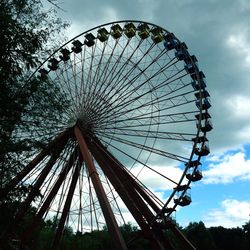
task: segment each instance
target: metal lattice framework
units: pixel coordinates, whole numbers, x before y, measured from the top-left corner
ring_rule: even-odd
[[[152,243],[154,249],[172,248],[171,244],[164,234],[164,230],[172,230],[189,248],[193,248],[176,227],[170,216],[178,206],[186,206],[192,202],[189,194],[190,184],[201,179],[201,158],[209,153],[207,134],[212,128],[210,117],[208,110],[211,106],[206,88],[205,76],[198,66],[196,57],[189,54],[186,44],[179,41],[174,34],[154,24],[138,21],[121,21],[98,26],[83,33],[66,43],[52,54],[31,77],[30,81],[37,77],[45,84],[51,84],[54,89],[43,94],[56,101],[53,111],[46,106],[45,99],[31,98],[30,103],[44,111],[31,118],[24,117],[32,129],[26,132],[22,126],[15,133],[20,137],[33,137],[48,143],[43,150],[27,160],[27,166],[6,185],[2,193],[7,193],[16,186],[23,184],[30,186],[30,191],[16,215],[12,225],[19,222],[30,205],[36,207],[37,211],[35,216],[21,236],[22,245],[32,239],[32,234],[39,226],[41,220],[56,217],[59,221],[51,249],[56,249],[65,225],[70,226],[76,231],[87,232],[101,229],[106,224],[112,236],[116,248],[126,249],[126,245],[120,234],[118,226],[131,220],[138,224],[144,234]],[[57,102],[63,108],[57,113]],[[11,225],[7,232],[11,233]]]

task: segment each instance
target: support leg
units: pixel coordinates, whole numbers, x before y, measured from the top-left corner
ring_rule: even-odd
[[[98,174],[95,167],[84,138],[80,129],[76,126],[74,130],[75,134],[76,137],[79,144],[82,155],[88,169],[89,173],[91,179],[97,195],[100,204],[107,224],[108,229],[110,232],[113,238],[112,238],[114,245],[117,249],[123,250],[127,249],[123,238],[121,234],[113,213],[106,195],[102,185]]]

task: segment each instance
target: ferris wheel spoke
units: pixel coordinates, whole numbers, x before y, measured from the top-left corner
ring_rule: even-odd
[[[126,45],[125,45],[120,54],[118,58],[116,59],[114,64],[108,73],[108,66],[107,69],[107,74],[103,74],[102,76],[103,77],[99,79],[98,82],[103,82],[103,83],[107,82],[110,84],[99,84],[100,87],[99,87],[97,94],[99,95],[95,95],[95,91],[94,93],[94,98],[91,99],[95,101],[96,102],[92,102],[92,106],[98,106],[99,102],[100,102],[100,98],[103,99],[109,94],[109,89],[115,89],[116,85],[111,85],[116,83],[116,81],[112,80],[116,77],[119,76],[122,71],[123,70],[124,70],[127,65],[124,62],[123,64],[116,73],[116,68],[117,68],[119,64],[121,59],[123,58],[123,54],[125,51],[130,41],[129,39]],[[109,61],[110,63],[113,55],[114,57],[114,52],[117,44],[116,43],[114,48],[110,48],[112,49],[111,57],[110,55]],[[139,47],[140,43],[139,43],[132,54],[131,53],[130,58],[132,57],[135,52]],[[103,86],[107,86],[104,88],[103,90]],[[100,96],[98,93],[101,93]],[[95,98],[95,96],[97,96],[97,98]],[[112,77],[109,79],[107,78]],[[107,91],[107,95],[106,93]]]
[[[82,53],[81,51],[81,56],[83,53],[83,57],[81,61],[80,60],[80,65],[82,69],[81,84],[82,92],[78,92],[79,96],[82,97],[80,102],[79,105],[81,109],[86,109],[86,106],[89,101],[89,98],[91,94],[91,89],[93,88],[92,83],[92,74],[94,78],[97,71],[95,68],[95,65],[93,65],[94,63],[97,64],[97,63],[93,62],[97,60],[93,55],[98,48],[95,45],[93,49],[93,47],[91,48],[91,52],[88,51],[86,47],[85,46]]]
[[[73,145],[69,144],[71,145],[66,145],[64,150],[63,150],[61,154],[57,160],[54,165],[54,167],[48,175],[44,182],[43,183],[42,187],[41,185],[41,190],[45,190],[45,192],[48,192],[49,188],[52,184],[52,181],[55,181],[55,179],[57,176],[58,171],[60,171],[59,168],[60,170],[62,165],[63,166],[65,162],[68,158],[71,159],[70,162],[72,162],[72,157],[74,156],[70,156],[74,150],[74,149],[76,146],[77,145]],[[62,156],[63,154],[63,158]]]
[[[109,54],[107,60],[107,61],[104,66],[103,70],[101,71],[101,75],[99,72],[99,78],[96,78],[96,82],[101,83],[105,81],[101,80],[104,78],[108,71],[111,63],[112,63],[112,59],[114,55],[115,49],[118,45],[119,40],[116,40],[113,48],[111,47],[110,46],[111,50],[110,56]],[[99,93],[101,91],[102,85],[101,85],[99,89]]]
[[[153,111],[148,112],[150,113],[145,112],[145,108],[165,102],[163,108],[161,108],[161,112],[172,108],[176,108],[193,102],[195,101],[194,99],[188,100],[185,97],[184,99],[182,94],[180,94],[169,98],[165,98],[167,99],[146,102],[139,106],[131,106],[131,109],[129,110],[125,108],[123,109],[119,109],[121,110],[120,114],[119,111],[113,112],[115,114],[111,115],[103,116],[103,121],[108,120],[109,122],[116,121],[116,119],[121,117],[124,116],[128,119],[132,116],[133,116],[133,112],[136,112],[136,115],[140,116],[142,115],[146,115],[150,114],[152,116],[153,113],[159,113],[158,109]],[[193,91],[192,91],[185,93],[188,94],[193,93]],[[139,112],[141,111],[142,114],[138,115],[138,111]],[[102,120],[99,120],[99,122],[102,121]],[[135,101],[136,100],[132,101],[135,102]]]
[[[133,95],[134,92],[136,92],[143,86],[151,80],[154,76],[148,77],[146,77],[146,81],[144,81],[136,87],[131,90],[129,90],[131,85],[144,74],[147,69],[158,59],[156,58],[144,69],[140,69],[139,67],[139,73],[138,73],[133,77],[127,81],[128,78],[131,73],[136,69],[138,69],[138,65],[140,61],[136,63],[134,63],[130,71],[118,81],[118,83],[122,82],[123,83],[127,83],[120,86],[122,87],[117,88],[116,92],[111,96],[111,99],[116,98],[116,106],[119,107],[119,101],[120,103],[123,101],[132,95]],[[114,104],[114,102],[112,103],[110,103],[110,105]],[[170,65],[166,65],[167,68]]]
[[[121,100],[124,102],[121,105],[117,105],[119,109],[120,108],[124,106],[124,103],[127,105],[132,103],[134,101],[142,98],[143,97],[147,97],[147,95],[152,93],[153,91],[158,90],[161,88],[166,86],[172,82],[179,80],[185,76],[186,75],[182,75],[176,78],[172,79],[174,77],[180,73],[181,72],[177,72],[176,74],[172,76],[165,80],[157,86],[155,86],[147,91],[140,94],[135,98],[130,100],[129,97],[131,97],[127,95],[126,99]],[[157,104],[162,97],[162,96],[157,96],[155,103],[156,102]],[[170,92],[166,92],[164,96],[168,95],[173,92],[172,91]],[[125,101],[128,97],[128,102],[125,102]],[[184,88],[183,87],[183,85],[182,87],[177,90]],[[146,81],[142,83],[143,85]],[[141,85],[138,86],[141,87]],[[175,91],[177,91],[176,89]],[[131,92],[130,94],[132,94]]]
[[[61,72],[55,71],[54,75],[55,73],[56,77],[56,82],[60,87],[60,92],[61,90],[64,96],[65,97],[69,95],[71,99],[72,98],[73,98],[72,90],[70,84],[71,82],[69,72],[68,73],[71,63],[71,59],[70,61],[64,64],[63,66],[64,67],[59,69],[60,71]],[[50,81],[54,82],[53,81],[52,78]]]
[[[123,129],[119,129],[115,128],[115,131],[117,132],[111,131],[106,131],[100,134],[110,135],[125,136],[136,137],[141,138],[139,137],[146,138],[157,138],[165,140],[172,140],[191,141],[196,135],[197,134],[184,133],[166,132],[168,131],[163,132],[155,130],[150,129],[146,130],[139,130]]]
[[[96,89],[92,92],[92,96],[91,100],[89,104],[89,107],[96,109],[96,108],[100,102],[101,98],[103,100],[105,99],[102,97],[106,91],[108,91],[110,89],[114,89],[114,87],[112,85],[113,82],[108,80],[109,75],[113,73],[112,71],[114,67],[115,68],[116,68],[119,62],[119,61],[122,57],[122,55],[120,55],[118,59],[116,61],[111,70],[109,70],[105,79],[102,79],[101,80],[103,83],[108,82],[110,83],[105,85],[107,86],[103,89],[103,86],[104,88],[105,84],[94,84],[94,81],[93,83],[97,88],[97,86],[99,87],[96,91]],[[106,76],[102,77],[104,78]],[[124,52],[123,50],[122,52]]]
[[[80,82],[84,79],[82,79],[82,73],[80,76],[80,73],[82,69],[79,65],[78,67],[78,58],[79,56],[76,54],[74,54],[74,57],[67,62],[68,69],[66,70],[66,74],[68,82],[68,86],[69,86],[68,90],[70,93],[71,98],[73,98],[75,103],[76,110],[79,112],[80,112],[80,108],[79,108],[81,101],[80,89],[82,85],[83,84],[79,84],[79,80]],[[82,54],[81,52],[80,57],[83,60],[85,60],[82,58]]]
[[[111,183],[108,178],[105,174],[103,174],[103,178],[105,179],[106,188],[105,192],[109,200],[109,202],[111,206],[112,210],[117,221],[117,223],[120,219],[124,221],[125,221],[121,213],[121,211],[118,206],[118,203],[117,198],[114,194],[115,190],[113,186],[111,186]]]
[[[153,89],[132,98],[131,99],[131,96],[126,97],[129,99],[127,101],[123,100],[122,101],[124,102],[119,102],[122,104],[118,105],[114,105],[112,106],[116,107],[111,109],[113,110],[109,110],[110,114],[111,115],[105,116],[105,120],[106,119],[110,117],[114,117],[113,115],[115,114],[119,116],[122,115],[118,112],[128,113],[124,111],[123,112],[124,107],[128,106],[137,101],[143,98],[143,97],[147,97],[147,95],[151,93],[151,92],[156,89]],[[159,103],[159,100],[157,99],[153,102],[152,104],[152,101],[150,102],[145,103],[141,106],[145,106]],[[181,76],[176,79],[172,80],[174,81],[178,80],[184,76]],[[138,106],[140,107],[137,107],[130,110],[135,110],[142,107]],[[168,83],[165,82],[166,86]],[[189,92],[192,93],[193,91],[193,90]],[[111,103],[111,105],[113,104],[115,103]],[[181,88],[183,88],[182,86]],[[169,99],[171,99],[170,97]],[[112,114],[111,112],[112,111]]]
[[[122,79],[126,83],[122,89],[118,89],[118,90],[120,93],[121,94],[116,96],[120,103],[124,100],[126,100],[133,92],[137,92],[139,90],[153,79],[159,75],[157,74],[159,74],[166,69],[171,66],[172,61],[165,65],[165,69],[163,68],[160,69],[151,76],[146,76],[146,80],[143,80],[142,82],[132,89],[129,87],[146,72],[151,65],[153,65],[157,58],[156,58],[144,69],[139,69],[140,72],[133,77],[134,78],[130,79],[127,81],[128,78],[127,77]],[[153,84],[151,84],[150,88],[152,88],[148,91],[152,92],[153,89],[154,91],[155,85],[153,88]],[[133,67],[135,69],[138,67],[136,63]],[[119,103],[116,104],[119,106]],[[169,77],[168,81],[170,79]],[[130,89],[129,91],[127,90]]]
[[[75,99],[75,105],[78,111],[78,97],[77,93],[79,93],[78,89],[77,76],[78,72],[77,71],[77,56],[75,53],[72,61],[71,58],[68,62],[69,69],[66,72],[66,74],[69,86],[68,90],[69,90],[71,97]]]
[[[128,68],[128,70],[123,77],[123,71],[126,71],[126,68],[129,67],[129,66],[133,60],[132,59],[136,52],[139,48],[143,41],[140,41],[137,46],[133,49],[133,52],[129,54],[129,57],[123,57],[125,60],[117,72],[114,71],[115,74],[111,75],[112,79],[111,77],[110,82],[113,82],[117,85],[114,85],[117,90],[117,91],[122,90],[119,88],[124,86],[122,79],[126,79],[135,69],[134,65],[138,65],[147,55],[154,47],[155,45],[153,44],[148,48],[137,63],[133,64],[132,63],[133,67],[132,68]],[[122,76],[123,78],[121,79],[120,77]],[[116,81],[113,80],[116,79]]]
[[[125,64],[128,65],[132,65],[131,69],[124,75],[120,74],[118,75],[118,79],[116,79],[116,83],[117,81],[119,85],[120,83],[120,87],[117,88],[117,93],[126,93],[126,87],[136,81],[141,75],[145,74],[146,70],[147,70],[161,57],[166,53],[164,52],[160,52],[160,54],[150,62],[148,64],[145,68],[142,68],[139,66],[142,61],[150,52],[154,47],[155,46],[154,44],[149,47],[149,48],[138,61],[134,62],[133,58],[129,58]],[[139,70],[139,74],[136,72],[134,71]],[[129,78],[129,76],[132,76],[132,79]],[[129,81],[126,80],[130,79],[129,80]],[[134,77],[133,75],[134,73]]]
[[[74,58],[69,60],[65,62],[62,68],[60,68],[60,74],[59,72],[58,74],[56,70],[57,77],[56,79],[57,81],[59,86],[61,86],[60,90],[62,91],[64,97],[71,97],[67,99],[72,103],[72,108],[70,105],[71,110],[70,110],[69,114],[79,109],[78,104],[80,101],[77,93],[79,93],[76,80],[77,82],[77,79],[78,81],[76,68],[77,68],[76,64],[76,60],[78,60],[78,56],[74,54]]]
[[[59,215],[61,212],[61,208],[62,208],[65,201],[66,195],[65,195],[69,189],[70,183],[71,178],[72,180],[73,172],[71,171],[69,171],[67,177],[68,178],[65,178],[61,186],[59,193],[59,199],[57,200],[55,200],[54,207],[56,207],[55,212],[56,210],[56,216],[55,216],[58,220]],[[75,161],[72,167],[73,168],[75,168],[76,163]]]
[[[70,100],[73,100],[75,99],[75,96],[73,92],[74,91],[71,85],[73,85],[74,80],[75,79],[71,80],[72,75],[71,77],[70,69],[68,69],[68,68],[63,71],[62,71],[60,75],[57,72],[57,78],[60,85],[61,83],[63,91],[67,91],[66,93],[64,92],[65,96],[70,96]],[[78,111],[79,111],[77,104],[78,103],[74,101],[74,102],[71,101],[72,105],[73,105],[72,108],[71,112]],[[73,66],[71,60],[67,63],[67,66],[73,71]],[[74,79],[74,74],[73,77]],[[64,73],[65,72],[67,73]]]
[[[115,93],[112,96],[111,94],[111,97],[109,92],[106,93],[106,90],[108,90],[108,84],[102,95],[100,97],[105,99],[109,95],[111,100],[113,98],[120,92],[125,90],[124,89],[126,85],[124,85],[122,80],[123,79],[125,79],[135,70],[136,66],[137,65],[144,59],[144,55],[145,57],[155,45],[153,44],[152,44],[139,61],[130,69],[128,71],[124,76],[120,79],[122,71],[125,71],[126,67],[131,64],[131,59],[136,51],[139,47],[140,43],[139,44],[131,54],[127,60],[126,58],[126,60],[118,71],[119,72],[113,72],[116,73],[110,76],[114,77],[108,82],[111,82],[115,84],[116,85],[113,85],[111,89],[116,89]],[[116,79],[114,78],[119,77]],[[98,106],[98,103],[97,104]]]
[[[105,178],[109,188],[110,192],[112,196],[112,200],[113,199],[115,203],[115,207],[118,211],[119,215],[120,216],[122,220],[124,225],[126,224],[124,217],[122,214],[121,209],[119,207],[118,200],[117,202],[118,195],[115,196],[114,192],[115,192],[114,188],[112,188],[110,183],[106,175],[105,174]]]
[[[98,80],[104,83],[106,82],[113,83],[112,79],[114,73],[118,74],[116,72],[116,70],[117,68],[120,63],[120,62],[123,58],[123,54],[124,54],[130,42],[130,40],[128,40],[123,48],[122,47],[120,53],[119,51],[119,56],[115,55],[115,51],[116,47],[112,48],[111,47],[112,51],[111,55],[115,58],[116,57],[117,57],[114,62],[111,59],[110,57],[110,62],[113,62],[113,65],[109,70],[107,67],[107,71],[103,75],[103,77]],[[103,93],[105,93],[105,89],[104,88]],[[111,78],[109,78],[110,76]],[[118,44],[119,46],[119,43]]]
[[[83,200],[82,194],[83,184],[83,171],[84,170],[80,171],[78,181],[78,193],[79,199],[77,200],[79,200],[78,204],[79,204],[78,210],[78,214],[77,229],[78,232],[83,232],[83,215],[82,217],[83,211],[83,204],[82,200]]]
[[[161,114],[159,117],[159,111],[153,111],[155,112],[147,113],[143,113],[139,115],[138,114],[129,116],[125,116],[125,117],[121,119],[122,118],[115,119],[115,124],[114,121],[106,120],[108,121],[103,121],[101,126],[98,126],[98,129],[106,128],[107,129],[112,129],[114,126],[119,128],[123,128],[123,126],[128,127],[138,126],[139,123],[142,126],[146,126],[151,124],[154,125],[158,125],[161,120],[161,124],[165,124],[177,122],[188,122],[198,120],[194,118],[197,113],[197,111],[185,111],[181,112]],[[126,122],[128,121],[129,123]],[[148,124],[146,123],[149,122]]]
[[[142,127],[157,126],[159,125],[159,121],[156,120],[149,123],[144,123],[143,124],[144,119],[146,122],[148,122],[148,118],[143,119],[143,118],[138,119],[138,121],[131,119],[127,118],[129,119],[121,121],[118,124],[117,120],[115,124],[114,124],[111,122],[107,122],[105,125],[97,127],[95,130],[96,131],[100,131],[100,134],[102,130],[122,129],[127,128],[137,128],[138,126],[138,125]],[[197,120],[193,118],[188,118],[186,117],[181,120],[180,118],[177,120],[170,120],[170,119],[161,122],[161,125],[174,124],[181,123],[185,123],[197,121]],[[141,123],[140,121],[141,119]]]
[[[161,109],[161,111],[165,111],[176,108],[189,104],[195,102],[192,100],[184,102],[174,105],[172,104],[173,105],[169,105],[167,106],[166,104],[166,107]],[[125,117],[127,116],[129,112],[137,111],[137,109],[135,108],[133,109],[132,109],[126,112],[124,112],[120,114],[117,117],[120,117],[125,116]],[[110,122],[112,122],[114,119],[114,123],[116,121],[115,119],[116,117],[113,117],[112,116],[112,121],[110,118]],[[149,114],[157,113],[160,111],[153,111]],[[163,124],[162,122],[161,124]]]
[[[106,82],[113,83],[112,87],[119,93],[124,84],[123,80],[125,79],[135,70],[136,66],[134,66],[128,70],[124,76],[121,72],[126,71],[126,67],[127,69],[130,65],[132,61],[132,59],[134,55],[139,48],[141,44],[144,41],[140,41],[137,46],[133,49],[133,51],[129,56],[128,58],[126,57],[119,56],[119,61],[117,60],[119,62],[116,62],[116,68],[112,68],[109,73],[110,79],[106,78],[104,82]],[[125,59],[125,60],[119,68],[117,72],[116,69],[117,68],[119,64],[121,59]],[[142,61],[145,55],[155,46],[153,45],[152,45],[141,59]],[[126,48],[129,44],[129,40],[124,50],[124,52]],[[104,94],[107,91],[103,91]],[[137,66],[139,63],[140,62],[137,62]],[[112,95],[111,98],[113,97]]]
[[[174,184],[178,185],[177,184],[174,180],[173,180],[165,175],[164,175],[161,173],[138,159],[135,158],[129,154],[125,152],[119,148],[113,145],[111,145],[112,148],[120,152],[129,158],[130,158],[137,161],[138,163],[142,164],[142,166],[147,168],[158,175]],[[149,190],[146,187],[138,178],[138,176],[133,175],[130,168],[130,170],[126,170],[131,177],[139,183],[139,185],[144,186],[147,191],[157,202],[158,203],[162,204],[162,202]],[[103,153],[109,157],[110,157],[110,155],[111,154],[108,154],[106,150],[103,149],[104,145],[100,146],[100,141],[97,143],[96,141],[95,144],[102,152]],[[123,165],[116,159],[114,160],[118,162],[118,164]],[[112,155],[111,158],[113,158],[113,156]]]
[[[114,41],[114,45],[112,47],[108,44],[106,45],[110,48],[111,52],[111,53],[109,52],[107,53],[108,57],[107,61],[101,73],[99,79],[98,77],[97,82],[102,82],[102,78],[105,77],[105,76],[107,73],[111,63],[112,63],[112,59],[114,55],[116,47],[119,45],[119,39],[117,39]]]
[[[188,158],[174,154],[158,149],[149,147],[145,145],[124,139],[117,137],[113,135],[111,136],[104,134],[102,134],[101,137],[104,138],[111,139],[115,141],[125,145],[130,146],[133,148],[137,148],[143,150],[148,151],[148,152],[163,156],[171,159],[176,160],[180,162],[187,162],[188,160]]]
[[[97,214],[99,209],[101,208],[97,207],[97,201],[94,200],[94,198],[92,188],[90,184],[90,178],[88,178],[89,185],[90,199],[90,208],[89,206],[91,217],[91,230],[95,230],[93,229],[95,228],[93,224],[94,222],[93,222],[95,219],[95,225],[96,223],[97,230],[101,230],[99,229],[101,228],[99,224],[98,214]]]
[[[88,108],[89,104],[89,100],[91,100],[93,91],[93,88],[95,88],[95,86],[92,81],[92,76],[93,78],[92,74],[94,73],[93,66],[94,55],[93,57],[94,53],[95,54],[96,45],[93,45],[95,46],[91,48],[92,51],[90,59],[90,63],[87,75],[86,83],[86,87],[87,85],[88,87],[86,90],[86,95],[85,93],[86,97],[85,99],[86,105],[85,103],[84,107]]]
[[[82,108],[82,104],[85,103],[85,96],[86,88],[85,84],[86,86],[85,77],[85,66],[86,66],[84,62],[85,62],[85,55],[86,57],[85,52],[86,52],[85,48],[82,52],[81,50],[80,57],[80,69],[81,75],[79,79],[80,90],[77,94],[79,97],[79,105],[81,110]]]
[[[87,71],[87,65],[90,69],[91,65],[91,62],[85,62],[84,65],[85,63],[85,68],[83,68],[84,66],[78,65],[79,55],[75,54],[73,60],[69,60],[67,63],[68,65],[68,69],[66,70],[66,74],[67,76],[69,89],[68,90],[70,93],[71,99],[74,103],[75,104],[75,108],[79,113],[80,111],[80,104],[85,102],[86,94],[87,96],[87,91],[89,86],[88,81],[88,76],[85,77],[87,79],[84,79],[84,74],[80,74],[81,70],[85,70],[85,74],[87,74],[86,72],[89,72],[89,70]],[[83,54],[82,51],[80,54],[80,58],[84,61],[85,61],[86,53],[84,48],[84,50]],[[83,85],[84,82],[84,92],[80,92],[79,89],[81,89]]]
[[[79,66],[78,67],[81,74],[81,79],[78,83],[79,86],[80,84],[80,90],[75,93],[78,94],[79,98],[79,104],[80,109],[83,108],[83,104],[87,102],[88,100],[90,89],[92,87],[91,80],[92,75],[96,75],[96,72],[93,65],[94,63],[97,59],[93,57],[93,55],[98,48],[95,44],[91,49],[91,53],[90,51],[89,53],[85,46],[82,52],[81,50],[80,56],[81,54],[81,59],[79,63],[78,61]],[[77,55],[76,53],[75,56]],[[76,66],[77,68],[77,63]]]
[[[105,42],[101,51],[101,55],[98,62],[96,62],[97,66],[97,70],[96,68],[95,73],[93,79],[91,83],[94,87],[94,88],[91,94],[91,101],[89,101],[88,107],[92,107],[93,105],[93,100],[95,100],[98,95],[101,91],[101,89],[103,85],[101,84],[94,84],[98,81],[101,81],[97,79],[102,72],[103,74],[102,69],[103,61],[105,57],[105,50],[108,44],[109,43]],[[84,61],[82,61],[82,64],[84,64]],[[82,103],[84,103],[83,101]]]

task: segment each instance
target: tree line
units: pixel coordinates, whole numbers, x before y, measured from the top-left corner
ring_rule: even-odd
[[[195,246],[197,250],[248,250],[250,245],[250,221],[240,227],[232,228],[225,228],[221,226],[207,228],[201,220],[200,222],[192,222],[186,227],[179,227],[180,229],[191,243]],[[62,238],[59,244],[59,249],[66,250],[109,250],[114,249],[110,237],[109,233],[106,227],[101,230],[83,233],[81,232],[74,232],[72,228],[66,227],[64,230]],[[32,239],[26,247],[31,250],[46,250],[51,248],[58,222],[57,218],[52,218],[51,220],[43,221],[38,231],[34,233]],[[151,246],[149,241],[143,237],[141,231],[138,227],[128,223],[120,227],[121,232],[128,247],[128,249],[135,250],[150,250]],[[28,214],[27,213],[20,225],[15,226],[15,231],[12,237],[7,241],[1,244],[0,249],[16,249],[20,246],[19,237],[26,226],[34,215],[35,211],[31,206]],[[12,202],[10,203],[5,203],[0,205],[0,232],[4,232],[6,225],[8,225],[13,217],[13,213],[18,206],[18,202]],[[181,250],[183,249],[180,243],[171,232],[166,230],[166,234],[177,250]]]

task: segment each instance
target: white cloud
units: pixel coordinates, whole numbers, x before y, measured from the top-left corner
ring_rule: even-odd
[[[249,96],[237,95],[235,96],[231,96],[231,98],[226,100],[226,106],[230,109],[233,116],[237,119],[241,118],[242,119],[249,119],[249,116],[247,115],[249,111],[250,104],[250,100]]]
[[[204,220],[204,222],[207,227],[218,226],[222,226],[227,228],[238,227],[242,226],[245,223],[249,220],[250,208],[250,201],[240,201],[233,199],[227,199],[223,201],[222,200],[220,208],[214,209],[209,212],[208,213],[203,220]]]
[[[228,37],[227,42],[228,47],[230,48],[240,56],[244,58],[246,60],[242,60],[243,64],[243,65],[250,66],[250,45],[247,38],[246,33],[250,31],[241,31],[241,32],[236,34],[232,34]]]
[[[235,181],[236,180],[250,180],[250,160],[246,158],[244,152],[236,152],[238,153],[231,154],[227,154],[221,157],[220,161],[217,160],[217,162],[209,164],[208,169],[209,170],[204,171],[204,177],[205,177],[203,181],[205,184],[216,184],[221,183],[219,184],[231,183]]]

